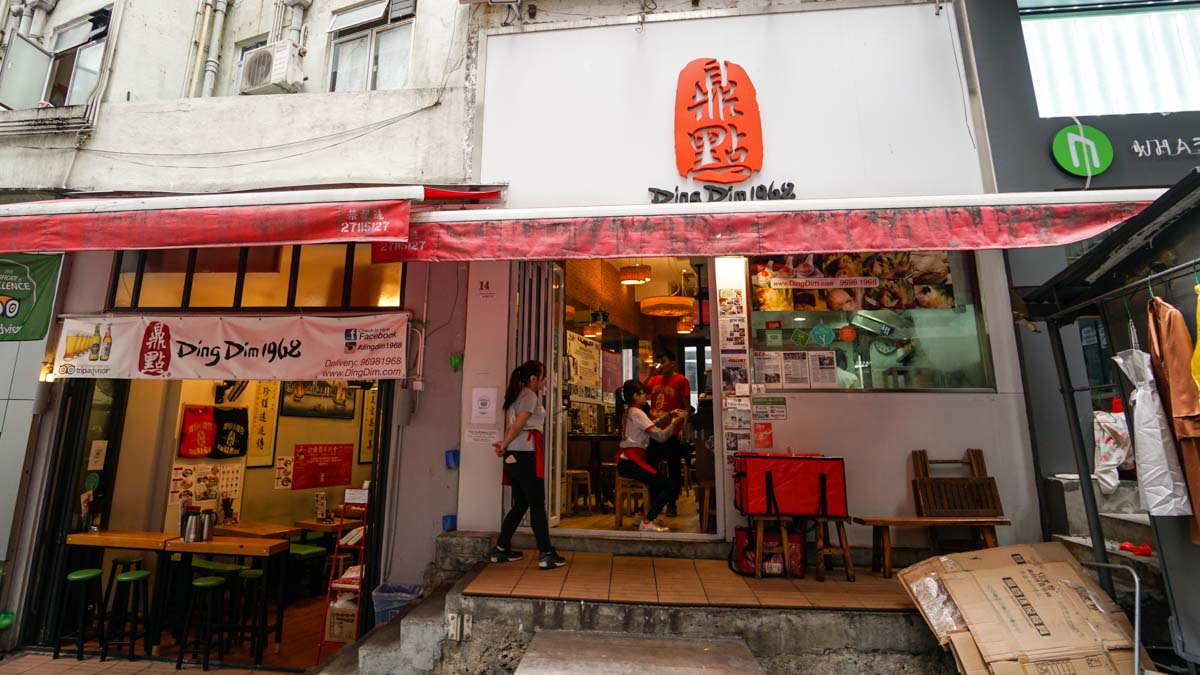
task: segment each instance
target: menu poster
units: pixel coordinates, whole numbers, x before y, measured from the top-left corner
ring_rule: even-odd
[[[601,376],[602,382],[601,386],[606,401],[615,400],[615,391],[622,386],[622,362],[620,352],[606,349],[601,352]]]
[[[375,388],[364,392],[363,403],[363,413],[361,421],[358,460],[358,464],[369,464],[373,462],[377,427],[378,392]]]
[[[789,389],[805,389],[810,388],[811,384],[810,368],[809,363],[812,353],[801,351],[781,352],[782,387]]]
[[[753,419],[764,421],[782,421],[787,420],[787,408],[786,399],[781,397],[770,397],[768,398],[754,398],[752,402],[753,404]]]
[[[737,452],[750,452],[752,448],[752,439],[750,430],[738,430],[734,431],[725,431],[725,449],[727,454]]]
[[[755,449],[773,449],[773,424],[770,422],[755,422],[753,425],[753,440]]]
[[[945,251],[916,252],[836,253],[752,258],[750,262],[750,277],[753,288],[754,310],[765,311],[853,311],[877,309],[950,309],[956,307],[949,253]]]
[[[726,396],[744,396],[749,394],[749,377],[748,358],[743,354],[723,356],[721,373],[722,379],[722,393]]]
[[[723,351],[745,351],[747,344],[747,326],[745,318],[726,318],[719,321],[720,335],[720,349]]]
[[[253,413],[250,422],[250,430],[246,466],[250,468],[272,466],[275,446],[276,421],[278,416],[279,392],[279,383],[275,381],[259,381],[255,394]]]
[[[354,443],[344,444],[295,444],[294,451],[292,490],[301,490],[322,487],[344,486],[350,484],[353,459]]]
[[[294,465],[292,456],[277,456],[275,459],[274,489],[291,489],[293,481],[293,467]]]
[[[220,464],[173,464],[169,498],[169,504],[178,504],[181,499],[187,499],[197,506],[199,502],[216,502],[221,494],[221,485],[222,469]]]
[[[748,410],[725,410],[723,413],[723,427],[726,429],[751,429],[751,412]]]
[[[768,389],[777,389],[783,387],[783,366],[781,354],[777,352],[755,351],[753,355],[754,361],[754,384],[762,384]]]
[[[810,363],[810,375],[813,388],[837,388],[837,373],[835,351],[821,351],[819,352],[808,352]]]
[[[719,302],[718,307],[718,316],[723,318],[726,317],[744,317],[746,314],[745,294],[743,288],[729,288],[727,287],[718,289]]]

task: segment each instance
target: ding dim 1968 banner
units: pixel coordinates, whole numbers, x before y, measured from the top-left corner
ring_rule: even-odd
[[[305,380],[400,379],[406,376],[406,339],[409,317],[407,312],[353,317],[234,317],[102,316],[64,320],[55,356],[55,376],[63,377],[134,379]]]

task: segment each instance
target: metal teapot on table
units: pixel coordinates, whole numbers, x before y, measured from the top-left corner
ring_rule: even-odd
[[[181,536],[185,542],[200,542],[212,540],[212,530],[215,524],[215,513],[208,510],[203,512],[192,511],[185,515],[181,532]]]

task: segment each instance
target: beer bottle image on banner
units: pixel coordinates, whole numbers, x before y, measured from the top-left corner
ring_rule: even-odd
[[[90,347],[88,359],[90,361],[96,361],[99,359],[101,347],[101,343],[100,324],[95,324],[95,328]]]
[[[107,361],[110,355],[112,346],[111,325],[107,323],[105,330],[99,355],[100,361]]]

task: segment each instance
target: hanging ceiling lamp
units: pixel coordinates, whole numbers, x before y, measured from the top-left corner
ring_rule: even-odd
[[[678,285],[671,281],[670,286],[670,295],[664,295],[648,297],[639,302],[640,311],[645,315],[660,317],[682,317],[694,315],[695,298],[690,294],[696,292],[688,285],[686,277],[690,270],[684,270]]]
[[[583,331],[583,336],[589,338],[599,338],[602,334],[603,328],[597,321],[586,325]]]
[[[619,269],[620,281],[621,285],[640,285],[649,282],[652,277],[650,265],[639,264],[623,266]]]
[[[680,318],[676,325],[676,333],[680,335],[686,335],[691,333],[694,328],[694,321],[691,316]]]

